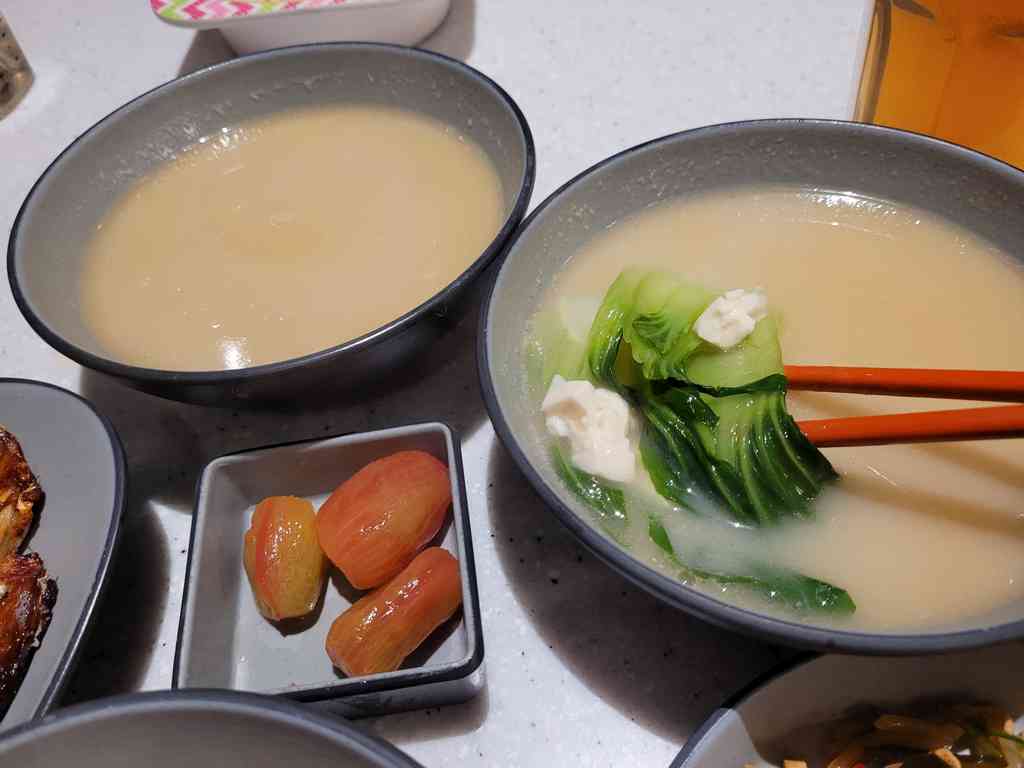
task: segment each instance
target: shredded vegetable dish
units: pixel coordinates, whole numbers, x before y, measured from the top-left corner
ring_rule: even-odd
[[[928,715],[913,717],[894,714],[883,714],[873,719],[867,718],[844,720],[836,726],[834,737],[834,757],[822,767],[833,768],[968,768],[972,766],[998,768],[1020,768],[1024,763],[1024,741],[1005,709],[990,705],[956,705]],[[812,768],[806,761],[786,759],[782,768]]]

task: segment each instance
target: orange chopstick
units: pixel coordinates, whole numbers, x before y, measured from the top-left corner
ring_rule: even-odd
[[[1008,371],[883,368],[792,365],[784,367],[789,389],[886,395],[896,395],[989,401],[1024,402],[1024,372]]]
[[[971,408],[925,412],[801,421],[797,425],[816,447],[834,447],[876,445],[901,443],[939,442],[1024,437],[1024,405]]]

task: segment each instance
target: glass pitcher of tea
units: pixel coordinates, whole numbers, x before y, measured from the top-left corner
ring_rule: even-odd
[[[924,133],[974,148],[1024,168],[1024,0],[876,0],[853,119]]]

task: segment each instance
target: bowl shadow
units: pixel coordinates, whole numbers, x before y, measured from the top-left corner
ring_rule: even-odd
[[[314,406],[244,410],[205,407],[171,401],[136,391],[107,376],[83,368],[78,390],[116,427],[127,457],[129,496],[120,546],[115,556],[109,589],[96,609],[95,630],[89,635],[78,670],[70,685],[67,701],[79,701],[138,689],[154,657],[174,651],[158,644],[161,626],[178,618],[164,615],[170,602],[180,601],[180,595],[168,595],[172,571],[183,571],[188,548],[170,550],[169,541],[177,535],[186,539],[194,504],[195,487],[203,466],[217,456],[250,448],[428,421],[445,421],[461,434],[471,434],[485,421],[486,415],[476,379],[475,347],[478,301],[475,297],[468,310],[433,346],[386,381]]]
[[[168,600],[169,549],[166,535],[153,512],[139,494],[130,492],[117,553],[102,600],[97,606],[75,671],[61,700],[63,706],[139,689],[147,671],[148,661],[158,640],[161,622]]]
[[[547,645],[576,677],[601,698],[640,725],[666,739],[682,743],[728,695],[740,689],[765,670],[796,654],[792,651],[727,632],[662,603],[612,570],[579,544],[544,505],[497,440],[490,457],[488,510],[499,559],[513,594]]]
[[[183,76],[203,68],[235,58],[236,54],[218,30],[206,30],[197,32],[185,54],[177,72],[178,76]]]
[[[478,695],[466,702],[443,707],[354,720],[352,724],[363,731],[393,743],[400,748],[406,744],[440,739],[453,736],[461,736],[477,731],[485,722],[489,709],[489,694],[485,685]]]
[[[449,12],[439,28],[430,36],[417,46],[465,61],[471,55],[475,40],[476,0],[451,0]]]
[[[215,408],[181,403],[140,392],[106,375],[82,369],[80,391],[114,424],[124,445],[129,467],[129,479],[144,498],[155,498],[190,514],[195,484],[203,464],[222,454],[265,446],[428,421],[444,421],[461,434],[471,434],[487,419],[476,376],[475,343],[480,300],[476,290],[465,313],[453,319],[443,335],[415,358],[394,369],[389,377],[349,390],[339,390],[326,400],[257,406]]]

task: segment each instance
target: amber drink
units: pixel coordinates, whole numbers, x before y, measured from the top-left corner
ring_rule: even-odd
[[[1024,3],[1019,0],[876,0],[855,110],[857,120],[920,132],[977,149],[1024,168]]]

